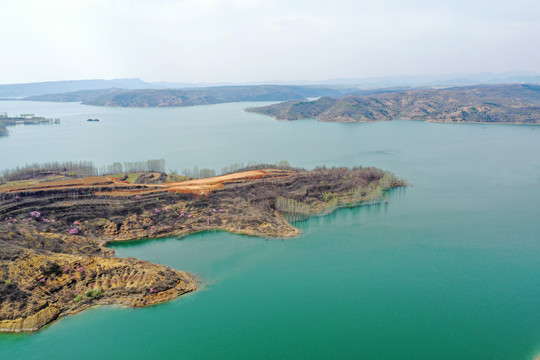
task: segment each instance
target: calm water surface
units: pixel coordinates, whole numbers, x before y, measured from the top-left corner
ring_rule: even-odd
[[[233,162],[289,160],[293,165],[310,168],[316,165],[375,165],[405,177],[415,186],[393,192],[387,204],[345,210],[296,224],[303,233],[298,239],[268,240],[219,232],[201,233],[180,240],[172,238],[123,243],[113,246],[119,256],[133,256],[199,274],[201,290],[180,299],[148,308],[99,307],[61,320],[35,334],[0,335],[0,359],[400,359],[531,359],[540,349],[540,128],[524,126],[452,125],[402,121],[370,124],[337,124],[308,121],[282,122],[241,111],[251,103],[242,103],[170,109],[123,109],[91,107],[75,104],[0,102],[0,112],[37,114],[62,118],[60,126],[14,126],[9,137],[0,138],[0,170],[27,163],[57,160],[91,160],[100,166],[113,162],[165,158],[170,169],[190,168],[194,165],[218,169]],[[98,124],[85,122],[88,117],[102,119]]]

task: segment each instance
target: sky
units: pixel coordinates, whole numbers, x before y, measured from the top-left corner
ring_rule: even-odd
[[[237,82],[319,80],[350,78],[354,79],[404,74],[408,75],[520,71],[540,72],[540,0],[324,0],[0,0],[0,84],[79,79],[140,78],[147,81],[192,82]]]

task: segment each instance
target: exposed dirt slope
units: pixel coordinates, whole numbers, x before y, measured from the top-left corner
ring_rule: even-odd
[[[169,300],[182,294],[196,289],[196,282],[187,274],[167,267],[133,259],[125,259],[41,252],[14,247],[9,255],[6,251],[0,264],[0,277],[3,283],[0,287],[3,299],[0,303],[0,332],[34,331],[61,316],[80,311],[97,304],[121,304],[134,307],[149,305]]]
[[[165,236],[183,236],[197,231],[220,230],[265,237],[289,237],[297,235],[298,231],[283,216],[301,217],[332,211],[338,207],[382,200],[386,189],[407,185],[404,181],[378,168],[357,168],[319,169],[311,172],[271,169],[250,171],[204,179],[168,183],[134,184],[123,182],[111,177],[94,177],[56,181],[37,180],[31,184],[0,187],[0,331],[29,331],[36,330],[60,316],[83,310],[91,305],[118,303],[133,306],[141,306],[163,301],[196,289],[196,283],[189,274],[139,260],[114,258],[111,250],[105,247],[106,242]],[[147,179],[167,179],[159,174],[148,174]]]
[[[73,179],[42,182],[30,185],[23,185],[5,186],[0,188],[0,193],[9,193],[47,191],[57,190],[62,191],[70,190],[87,192],[93,190],[98,192],[98,194],[105,194],[115,196],[130,196],[135,194],[167,192],[188,193],[196,195],[206,195],[211,192],[223,188],[224,184],[243,182],[261,179],[276,179],[291,176],[295,172],[284,170],[268,169],[266,170],[255,170],[202,179],[198,179],[179,182],[172,182],[160,184],[153,183],[147,184],[133,184],[126,181],[121,181],[113,177],[103,176],[96,176],[77,179]],[[154,178],[160,176],[159,172],[158,175],[152,174]]]

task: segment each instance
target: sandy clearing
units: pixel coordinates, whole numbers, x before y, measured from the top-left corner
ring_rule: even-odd
[[[111,191],[101,191],[95,192],[96,195],[117,196],[131,196],[139,194],[162,192],[164,191],[182,193],[191,193],[195,195],[207,195],[213,191],[223,188],[225,184],[230,183],[251,181],[263,179],[275,179],[288,177],[296,173],[291,171],[272,169],[262,169],[242,172],[208,178],[166,183],[158,184],[132,184],[107,176],[96,176],[78,179],[53,181],[30,185],[18,185],[0,188],[0,193],[11,193],[29,191],[73,189],[80,188],[111,188]],[[155,178],[160,174],[153,174]]]

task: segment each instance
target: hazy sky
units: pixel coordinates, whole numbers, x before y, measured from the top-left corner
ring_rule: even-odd
[[[336,78],[357,78],[401,74],[440,74],[458,72],[502,72],[512,70],[527,70],[540,72],[540,1],[536,0],[368,0],[150,0],[0,0],[0,83],[11,83],[74,79],[138,77],[148,81],[203,82],[236,82],[278,80],[320,80]]]

